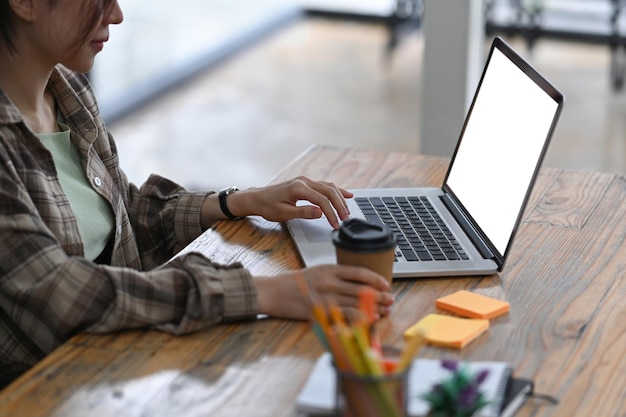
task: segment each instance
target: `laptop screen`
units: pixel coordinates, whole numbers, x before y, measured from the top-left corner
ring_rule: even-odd
[[[542,160],[562,102],[562,96],[524,62],[514,62],[497,47],[492,47],[490,61],[486,67],[467,119],[444,185],[445,189],[453,194],[461,205],[491,242],[500,255],[504,256],[515,232],[532,183]]]

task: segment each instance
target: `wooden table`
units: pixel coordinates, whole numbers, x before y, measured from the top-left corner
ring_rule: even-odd
[[[557,397],[561,401],[555,407],[530,400],[520,411],[518,416],[626,416],[626,226],[626,180],[616,175],[544,168],[541,173],[507,265],[500,275],[476,278],[401,280],[392,285],[397,300],[392,315],[378,325],[386,344],[401,347],[403,331],[428,313],[436,312],[435,298],[464,288],[511,302],[510,314],[493,320],[490,330],[461,351],[430,347],[421,352],[427,357],[510,361],[517,375],[534,379],[537,391]],[[213,416],[296,416],[294,401],[322,350],[306,322],[265,319],[252,322],[222,325],[187,336],[177,337],[154,331],[134,331],[101,336],[81,334],[73,338],[0,393],[0,416],[100,416]],[[448,165],[446,159],[407,154],[313,147],[281,172],[276,181],[302,174],[351,187],[382,186],[440,185]],[[254,218],[241,222],[224,222],[202,236],[207,255],[223,262],[240,261],[255,273],[266,274],[302,266],[284,226]]]

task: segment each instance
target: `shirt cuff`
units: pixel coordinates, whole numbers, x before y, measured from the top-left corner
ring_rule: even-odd
[[[195,193],[184,193],[179,197],[174,217],[175,227],[175,234],[177,241],[183,244],[189,243],[202,234],[201,222],[200,218],[202,205],[205,199],[209,195],[214,192],[197,192]]]
[[[257,294],[256,287],[250,272],[239,265],[234,265],[240,268],[228,269],[229,276],[222,279],[223,287],[223,295],[224,299],[222,317],[222,322],[236,321],[244,319],[254,319],[258,311]]]

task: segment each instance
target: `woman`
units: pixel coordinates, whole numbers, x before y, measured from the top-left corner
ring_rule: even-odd
[[[116,0],[0,0],[0,384],[8,383],[76,332],[108,332],[123,329],[147,327],[180,334],[223,322],[254,318],[258,312],[282,318],[305,319],[310,315],[295,279],[296,271],[273,277],[252,276],[240,265],[220,266],[194,252],[167,262],[177,252],[217,220],[258,214],[271,221],[284,221],[294,217],[315,218],[325,214],[334,228],[349,215],[344,200],[352,195],[336,185],[299,178],[276,185],[231,193],[192,193],[163,178],[152,175],[140,189],[128,183],[118,164],[114,141],[105,129],[89,84],[81,73],[87,72],[109,36],[108,26],[121,23],[124,17]],[[393,302],[386,279],[366,269],[333,265],[304,269],[301,274],[321,296],[337,301],[347,315],[355,313],[358,291],[364,286],[376,288],[380,316],[387,315]],[[296,207],[297,200],[310,200],[310,206]]]

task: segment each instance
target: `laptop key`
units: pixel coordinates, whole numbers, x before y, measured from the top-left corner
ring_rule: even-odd
[[[426,251],[416,251],[417,256],[418,256],[421,261],[430,261],[433,259],[431,255]]]
[[[445,252],[445,255],[448,260],[459,260],[460,258],[460,256],[455,252]]]
[[[375,215],[368,215],[366,214],[365,216],[367,220],[371,223],[380,225],[384,225],[384,223],[380,218],[379,216]]]
[[[415,252],[411,249],[406,249],[401,251],[406,260],[409,261],[415,261],[419,260],[419,259]]]

